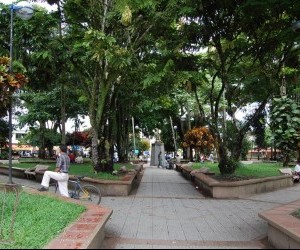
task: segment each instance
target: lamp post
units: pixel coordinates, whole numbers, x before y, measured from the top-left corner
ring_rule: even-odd
[[[132,117],[132,127],[133,137],[134,151],[134,155],[135,153],[136,148],[135,137],[135,128],[134,121],[134,117]]]
[[[137,129],[138,131],[139,127],[140,126],[135,126],[134,117],[132,117],[132,129],[133,137],[134,151],[134,156],[136,153],[136,142],[135,133],[135,129]]]
[[[175,150],[174,156],[176,156],[177,151],[177,147],[175,134],[174,130],[178,129],[177,128],[177,126],[173,126],[173,123],[172,118],[170,115],[170,120],[172,132],[174,142],[174,146]]]
[[[33,15],[34,11],[33,6],[29,3],[25,1],[22,1],[16,4],[12,4],[10,7],[10,56],[9,73],[13,75],[13,28],[14,12],[15,12],[17,16],[23,20],[29,20]],[[13,184],[12,179],[12,130],[13,132],[12,123],[12,98],[10,98],[9,109],[9,180],[8,184]]]
[[[178,149],[177,146],[177,129],[178,127],[176,125],[172,128],[174,128],[174,137],[175,149],[175,153],[174,158],[177,154]]]

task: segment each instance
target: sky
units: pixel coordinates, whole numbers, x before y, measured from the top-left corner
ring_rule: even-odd
[[[49,11],[53,10],[55,9],[55,5],[53,6],[51,6],[46,3],[42,3],[38,2],[39,3],[33,3],[41,6],[42,6],[48,9],[49,9]],[[0,0],[0,3],[9,4],[15,3],[17,1],[13,0]],[[27,2],[31,2],[30,0]]]

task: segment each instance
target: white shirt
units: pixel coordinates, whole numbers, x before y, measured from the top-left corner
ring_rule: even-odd
[[[181,158],[182,157],[178,156],[176,158],[176,163],[180,163],[181,162]]]
[[[300,164],[297,164],[295,167],[294,171],[296,172],[300,172]]]

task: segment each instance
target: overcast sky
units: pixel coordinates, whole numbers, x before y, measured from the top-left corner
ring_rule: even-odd
[[[9,4],[13,2],[12,0],[0,0],[1,3]]]
[[[38,2],[37,4],[36,2],[32,4],[36,4],[44,7],[50,10],[52,10],[56,8],[55,5],[51,6],[46,3],[42,3]],[[0,3],[9,4],[17,2],[14,0],[0,0]],[[30,2],[32,1],[27,1]]]

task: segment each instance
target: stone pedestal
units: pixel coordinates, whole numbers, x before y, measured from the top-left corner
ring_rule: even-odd
[[[163,159],[165,159],[165,151],[164,144],[162,142],[158,141],[156,141],[156,142],[152,144],[151,151],[151,160],[150,165],[153,166],[158,166],[159,161],[158,160],[158,156],[161,151],[162,160]]]

